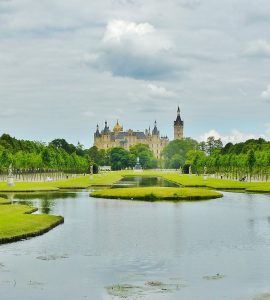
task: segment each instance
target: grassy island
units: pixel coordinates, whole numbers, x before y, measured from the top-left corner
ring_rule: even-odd
[[[40,235],[47,232],[58,225],[64,222],[64,218],[60,216],[43,215],[31,214],[38,209],[23,205],[10,205],[8,201],[1,198],[0,201],[0,244],[6,243],[13,242],[36,236]]]
[[[212,190],[199,188],[182,188],[160,187],[143,187],[139,188],[122,188],[108,189],[96,191],[90,194],[93,197],[99,198],[122,199],[126,199],[151,201],[174,200],[172,201],[191,200],[204,200],[218,198],[222,197],[222,194],[218,192]]]

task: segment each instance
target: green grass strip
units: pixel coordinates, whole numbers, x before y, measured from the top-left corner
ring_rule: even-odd
[[[64,222],[64,218],[60,216],[42,215],[34,214],[30,214],[37,210],[36,208],[32,208],[28,206],[22,205],[0,205],[0,244],[6,243],[13,242],[36,236],[44,234],[58,225]]]
[[[120,188],[99,190],[92,193],[91,194],[92,197],[100,198],[121,199],[129,199],[150,201],[173,200],[173,201],[190,200],[204,200],[218,198],[224,196],[220,193],[212,190],[199,188],[182,188],[160,187],[142,187],[140,188]]]

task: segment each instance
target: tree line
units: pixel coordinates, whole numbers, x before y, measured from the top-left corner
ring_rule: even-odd
[[[149,148],[148,145],[140,144],[133,146],[128,150],[120,147],[117,147],[106,150],[97,148],[96,145],[87,150],[79,143],[76,145],[70,144],[64,139],[55,139],[47,144],[38,141],[20,140],[13,137],[7,134],[3,134],[0,138],[0,172],[7,172],[9,165],[12,163],[14,169],[26,172],[51,170],[56,171],[83,173],[88,173],[90,165],[94,165],[94,169],[97,173],[98,166],[110,165],[114,171],[134,167],[139,156],[140,163],[144,169],[162,168],[177,169],[182,168],[184,173],[188,173],[190,165],[193,173],[202,174],[207,168],[207,173],[214,174],[228,178],[237,179],[254,177],[260,180],[268,180],[270,171],[270,142],[263,139],[251,139],[244,142],[235,144],[227,143],[224,147],[221,140],[210,137],[204,142],[197,142],[195,139],[187,138],[172,141],[163,149],[161,159],[156,159],[153,153]]]
[[[268,180],[270,172],[270,142],[261,138],[257,139],[250,139],[244,142],[235,144],[227,143],[224,147],[220,139],[216,139],[213,137],[209,137],[206,142],[199,143],[193,139],[187,138],[170,142],[168,146],[163,151],[163,160],[165,168],[182,168],[187,173],[190,165],[193,173],[202,174],[207,170],[207,173],[215,174],[226,178],[247,180],[252,178],[260,180]]]
[[[15,172],[45,172],[50,170],[53,171],[76,172],[85,172],[88,170],[89,158],[86,151],[85,151],[80,143],[76,146],[69,144],[63,139],[55,139],[47,145],[44,143],[36,141],[22,140],[17,139],[7,134],[3,134],[0,138],[0,172],[7,172],[7,171],[11,163]]]

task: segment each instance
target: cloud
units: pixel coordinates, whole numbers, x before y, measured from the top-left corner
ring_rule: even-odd
[[[258,40],[250,42],[247,46],[243,53],[246,56],[258,58],[270,58],[270,43],[265,40],[260,39],[262,40]]]
[[[102,40],[96,52],[85,58],[87,63],[102,71],[107,71],[115,76],[128,77],[139,79],[162,79],[174,76],[178,72],[180,72],[187,68],[183,64],[179,64],[175,56],[173,42],[157,31],[154,26],[149,23],[136,23],[118,19],[113,20],[108,23]]]
[[[152,84],[147,84],[146,86],[148,90],[150,96],[152,97],[169,98],[174,97],[176,94],[174,92],[170,91],[163,87]]]
[[[265,100],[270,100],[270,84],[269,84],[266,89],[267,90],[264,90],[261,94],[261,98],[263,98]]]
[[[217,130],[213,129],[211,129],[211,130],[203,134],[199,137],[199,141],[206,141],[208,137],[213,136],[217,139],[221,139],[224,144],[231,142],[232,143],[236,143],[243,142],[249,139],[255,139],[260,137],[264,138],[266,137],[265,134],[257,135],[256,135],[252,133],[247,133],[241,132],[241,131],[236,129],[232,130],[229,134],[225,135],[220,134]]]

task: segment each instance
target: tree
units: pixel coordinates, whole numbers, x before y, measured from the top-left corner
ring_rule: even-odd
[[[250,177],[250,181],[252,176],[253,170],[253,168],[256,162],[256,160],[254,150],[251,149],[247,154],[246,161],[248,168]]]
[[[144,169],[155,168],[157,167],[157,164],[158,162],[153,153],[150,149],[148,145],[142,144],[138,144],[131,147],[130,148],[130,154],[133,159],[132,160],[133,164],[131,164],[131,167],[134,167],[136,163],[136,158],[139,157],[140,161],[141,164]],[[135,160],[134,162],[134,158],[135,156]]]
[[[175,140],[171,142],[163,149],[162,154],[165,164],[165,168],[175,168],[175,166],[181,166],[183,167],[187,158],[187,153],[191,150],[195,150],[198,146],[198,142],[190,138],[186,138],[179,140]]]
[[[129,163],[129,152],[123,148],[119,147],[117,147],[109,149],[109,155],[111,166],[113,170],[119,170],[127,168]]]
[[[223,146],[222,142],[220,138],[216,140],[214,136],[211,136],[207,138],[206,147],[206,152],[210,155],[214,153],[216,151],[217,151],[221,150]]]

